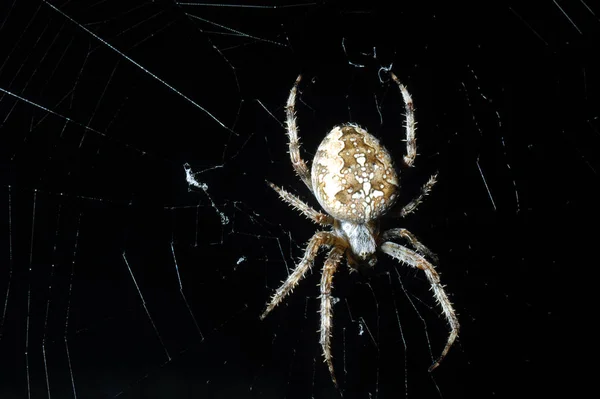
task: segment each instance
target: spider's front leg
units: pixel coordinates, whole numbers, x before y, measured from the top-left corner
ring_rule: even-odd
[[[382,236],[382,240],[386,241],[398,238],[402,238],[407,240],[411,245],[414,248],[420,253],[430,258],[434,263],[438,263],[438,257],[428,248],[417,239],[416,236],[406,229],[402,228],[396,228],[385,231]]]
[[[306,164],[300,154],[300,144],[298,134],[298,129],[295,112],[295,108],[298,86],[301,80],[301,75],[299,75],[294,84],[287,101],[286,108],[286,128],[289,140],[289,151],[292,164],[297,174],[310,190],[313,191],[310,172]]]
[[[391,242],[385,242],[380,246],[381,251],[404,263],[424,271],[434,293],[434,295],[444,314],[451,330],[446,344],[439,358],[430,366],[429,371],[433,371],[445,357],[456,339],[460,328],[459,323],[452,305],[442,286],[439,275],[432,264],[419,254],[398,244]]]
[[[320,286],[321,296],[321,306],[320,310],[321,316],[320,343],[322,347],[324,357],[328,367],[334,385],[338,388],[337,380],[335,376],[332,359],[331,350],[332,311],[332,299],[331,297],[333,276],[344,254],[345,248],[336,246],[331,251],[324,264]]]
[[[339,238],[330,232],[319,231],[315,233],[308,243],[305,253],[300,262],[284,283],[274,293],[270,302],[263,313],[261,314],[260,319],[263,320],[293,289],[305,275],[308,270],[313,266],[316,257],[321,246],[325,246],[329,247],[335,245],[339,242]]]

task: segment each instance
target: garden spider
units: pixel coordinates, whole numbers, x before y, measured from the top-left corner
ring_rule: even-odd
[[[320,343],[333,383],[338,386],[334,371],[331,352],[332,310],[332,284],[333,276],[344,256],[352,270],[362,266],[374,267],[377,261],[375,253],[379,250],[401,262],[424,271],[436,300],[441,307],[450,328],[448,340],[439,358],[430,366],[429,371],[435,369],[446,355],[458,335],[459,323],[451,303],[444,290],[434,266],[425,257],[436,260],[435,255],[410,232],[402,228],[390,229],[380,234],[380,218],[387,213],[403,217],[413,212],[436,183],[436,174],[422,187],[420,195],[396,212],[391,212],[397,197],[399,181],[390,155],[374,136],[355,124],[349,123],[334,127],[322,141],[313,160],[311,174],[301,156],[295,112],[295,104],[301,74],[290,91],[286,109],[286,123],[291,161],[296,172],[315,197],[326,213],[319,212],[292,194],[273,184],[269,183],[282,199],[319,225],[330,227],[327,231],[317,231],[309,241],[303,257],[295,269],[277,290],[260,318],[264,319],[293,289],[312,266],[319,250],[323,246],[331,249],[324,263],[320,285],[321,315]],[[411,167],[416,157],[415,123],[413,102],[408,90],[392,72],[391,78],[399,87],[405,106],[407,154],[403,160],[406,167]],[[413,250],[392,241],[404,238]]]

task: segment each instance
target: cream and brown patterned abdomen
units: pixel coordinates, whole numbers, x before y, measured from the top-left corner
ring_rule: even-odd
[[[398,179],[390,155],[377,139],[365,130],[352,123],[334,127],[321,143],[313,160],[311,181],[316,198],[327,213],[337,219],[349,221],[356,223],[363,223],[378,218],[392,207],[397,197]]]

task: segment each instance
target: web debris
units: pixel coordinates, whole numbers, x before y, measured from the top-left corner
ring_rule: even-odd
[[[199,172],[193,173],[190,166],[187,162],[184,166],[184,170],[186,174],[186,180],[189,186],[200,188],[205,194],[211,203],[211,205],[220,216],[222,225],[226,225],[229,224],[229,218],[221,211],[219,209],[208,193],[208,184],[200,182],[195,177]]]

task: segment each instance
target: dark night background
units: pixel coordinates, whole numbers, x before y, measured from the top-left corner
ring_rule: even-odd
[[[440,257],[439,270],[463,327],[458,341],[434,374],[426,370],[443,348],[448,332],[423,275],[382,256],[372,274],[350,274],[344,265],[334,278],[334,364],[345,398],[492,398],[574,396],[592,382],[586,363],[595,349],[592,324],[597,261],[591,256],[597,241],[600,130],[598,61],[600,10],[593,2],[486,2],[476,6],[457,3],[398,2],[396,11],[377,2],[322,2],[273,6],[269,3],[201,4],[139,1],[53,2],[1,2],[0,22],[0,398],[337,398],[318,345],[318,285],[323,256],[291,296],[262,323],[257,317],[317,227],[281,201],[264,182],[270,180],[317,206],[290,166],[284,127],[284,104],[297,74],[304,74],[297,107],[304,158],[309,161],[323,136],[337,123],[355,121],[381,139],[396,160],[404,155],[403,107],[397,87],[389,82],[388,67],[407,85],[416,105],[418,153],[415,169],[401,172],[402,200],[409,201],[432,173],[439,171],[439,184],[418,211],[405,219],[386,221],[384,227],[407,227]],[[185,179],[184,164],[190,165],[203,189],[190,187]]]

